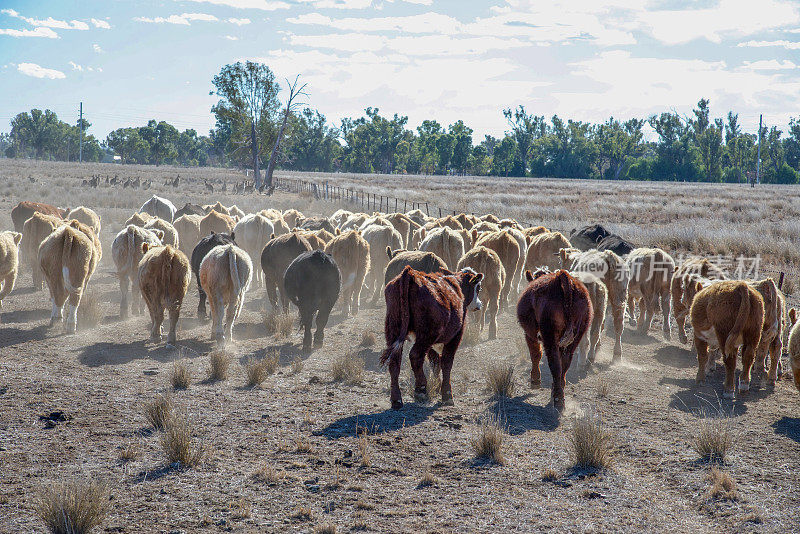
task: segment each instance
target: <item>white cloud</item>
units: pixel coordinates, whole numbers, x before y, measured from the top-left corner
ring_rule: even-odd
[[[80,65],[72,61],[69,61],[69,65],[71,66],[73,70],[82,71],[83,71],[83,67]]]
[[[782,70],[790,70],[797,69],[798,65],[789,60],[778,61],[774,59],[762,60],[752,62],[746,61],[741,68],[748,70],[765,70],[769,71]]]
[[[202,2],[241,9],[256,9],[268,11],[272,11],[284,9],[288,9],[291,7],[288,3],[281,1],[255,0],[186,0],[199,3]]]
[[[24,29],[25,30],[9,29],[0,29],[0,35],[8,35],[14,37],[35,37],[50,38],[54,39],[58,38],[58,34],[51,29],[46,27],[37,27],[32,30]]]
[[[106,21],[104,20],[91,18],[91,22],[96,28],[105,29],[111,29],[111,25]]]
[[[240,26],[245,25],[251,24],[251,20],[247,18],[238,18],[232,17],[227,19],[230,23]]]
[[[0,12],[15,18],[22,20],[35,27],[43,27],[68,30],[72,29],[77,30],[89,30],[89,25],[84,22],[76,20],[69,21],[59,20],[49,17],[46,19],[36,19],[23,16],[13,9],[3,9]]]
[[[314,8],[327,9],[365,9],[371,6],[373,0],[312,0],[309,2],[305,0],[299,0],[303,2],[312,4]]]
[[[156,17],[152,18],[144,17],[134,17],[134,20],[138,22],[162,24],[163,23],[179,25],[189,25],[194,21],[214,22],[219,20],[216,16],[202,13],[184,13],[180,15],[171,15],[168,17]]]
[[[97,44],[96,43],[92,45],[93,50],[97,53],[102,53],[104,52],[102,48]]]
[[[232,41],[238,41],[239,39],[238,37],[229,35],[227,35],[226,34],[225,39]]]
[[[33,63],[21,63],[17,65],[18,71],[28,76],[37,78],[58,79],[62,79],[66,77],[64,73],[58,70],[41,67],[40,65]]]
[[[487,36],[461,38],[448,35],[405,36],[389,37],[380,35],[359,33],[307,35],[290,35],[288,40],[291,45],[351,52],[366,51],[377,52],[385,48],[391,51],[412,56],[459,56],[484,54],[490,51],[505,50],[530,46],[530,43],[514,38],[507,39]]]
[[[340,30],[360,32],[390,32],[394,31],[419,34],[426,33],[455,34],[462,30],[462,24],[456,19],[447,15],[430,12],[424,14],[407,16],[391,17],[358,18],[354,17],[333,18],[317,13],[304,14],[287,19],[289,23],[300,25],[311,25],[324,26]]]
[[[748,47],[752,48],[773,47],[781,47],[790,50],[795,50],[800,49],[800,42],[784,40],[764,41],[751,40],[737,44],[737,47]]]

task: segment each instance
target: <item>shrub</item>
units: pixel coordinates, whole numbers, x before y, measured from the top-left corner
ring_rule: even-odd
[[[147,420],[154,429],[159,430],[164,430],[173,415],[173,404],[169,395],[159,394],[154,400],[145,404],[144,409],[144,413]]]
[[[192,428],[189,422],[186,418],[177,416],[172,418],[161,438],[161,445],[166,455],[168,463],[173,464],[177,463],[184,467],[196,467],[201,463],[206,454],[206,448],[192,437]]]
[[[730,418],[723,416],[702,417],[698,423],[698,428],[693,430],[693,435],[692,446],[695,451],[704,461],[724,463],[729,452],[732,447],[734,442],[731,422]]]
[[[173,364],[170,375],[170,382],[174,390],[185,390],[190,386],[192,378],[191,371],[188,365],[185,361],[175,361]]]
[[[331,368],[331,374],[334,382],[343,382],[349,385],[358,384],[363,380],[365,364],[364,360],[351,351],[336,357],[332,363]]]
[[[500,397],[512,397],[515,391],[514,370],[514,364],[498,364],[488,368],[486,374],[486,388],[492,395]]]
[[[709,491],[711,499],[720,500],[724,500],[735,501],[739,499],[738,491],[734,480],[726,473],[714,466],[706,479],[710,481]]]
[[[209,380],[216,381],[223,381],[227,379],[230,365],[232,361],[232,356],[227,352],[220,350],[214,350],[209,355]]]
[[[576,467],[583,468],[603,469],[611,466],[613,454],[610,435],[604,428],[599,414],[586,412],[588,413],[576,418],[570,438],[571,445]]]
[[[37,514],[53,534],[81,534],[88,533],[101,524],[108,510],[109,495],[107,487],[103,484],[92,480],[82,479],[50,484],[39,489],[34,506]]]
[[[500,427],[499,422],[493,417],[487,417],[478,428],[478,432],[473,442],[473,446],[476,458],[481,459],[485,459],[493,463],[503,465],[505,461],[502,449],[504,438],[503,431]]]
[[[287,337],[291,334],[294,323],[294,316],[288,311],[283,312],[273,309],[265,314],[265,325],[268,335],[275,335],[278,339]]]

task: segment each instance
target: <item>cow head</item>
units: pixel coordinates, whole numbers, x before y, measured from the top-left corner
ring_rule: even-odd
[[[481,290],[481,282],[484,275],[475,271],[468,267],[460,271],[459,276],[461,281],[460,285],[466,306],[466,311],[477,311],[481,309],[482,304],[479,298],[479,294]]]
[[[790,325],[794,325],[797,319],[797,310],[793,307],[789,310],[788,314]]]
[[[573,260],[581,251],[575,248],[561,248],[555,255],[559,257],[562,269],[570,269],[572,265]]]

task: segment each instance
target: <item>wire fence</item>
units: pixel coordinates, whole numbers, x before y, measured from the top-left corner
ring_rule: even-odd
[[[314,181],[274,176],[273,180],[276,188],[298,194],[307,194],[318,200],[341,203],[361,212],[405,212],[419,210],[428,216],[443,217],[450,215],[456,216],[463,211],[456,208],[439,206],[428,202],[378,194],[361,189],[354,189],[332,185],[327,181]],[[759,260],[757,275],[765,274],[775,279],[779,288],[783,290],[786,284],[785,294],[787,305],[800,308],[800,297],[794,295],[795,284],[800,283],[800,271],[782,266],[762,265]],[[517,223],[525,227],[538,226],[537,223],[516,219]],[[672,257],[686,256],[685,251],[671,250]],[[557,231],[569,236],[569,229],[551,227],[550,230]],[[790,279],[794,281],[790,288],[785,282]],[[498,218],[503,219],[503,215],[495,213]],[[470,213],[475,217],[483,214]]]

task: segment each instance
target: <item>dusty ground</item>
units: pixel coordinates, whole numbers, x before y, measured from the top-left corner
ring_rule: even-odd
[[[105,257],[90,285],[90,293],[101,302],[103,321],[98,328],[71,336],[47,327],[50,306],[45,292],[33,292],[27,268],[0,314],[0,532],[42,532],[44,527],[31,510],[38,487],[68,476],[89,476],[109,482],[112,492],[111,510],[101,529],[110,532],[265,532],[310,531],[323,523],[336,524],[340,533],[362,529],[374,531],[592,531],[789,532],[798,530],[800,434],[797,391],[784,379],[773,389],[761,386],[735,402],[723,402],[721,369],[702,388],[694,385],[696,360],[687,347],[664,341],[657,324],[645,338],[626,331],[623,347],[624,365],[610,366],[611,339],[604,338],[597,370],[586,375],[571,371],[567,411],[559,419],[548,405],[549,389],[528,390],[530,364],[518,355],[519,330],[511,313],[501,315],[498,340],[459,349],[454,370],[455,407],[414,404],[404,387],[405,409],[389,411],[388,374],[376,365],[381,346],[383,309],[372,306],[351,319],[334,314],[323,347],[308,357],[300,356],[300,334],[282,340],[266,334],[260,309],[264,290],[252,289],[235,331],[234,361],[228,381],[206,382],[211,325],[196,320],[197,293],[194,279],[184,306],[177,351],[147,342],[149,321],[143,316],[119,322],[119,292],[110,267],[110,237],[152,191],[125,192],[101,186],[89,199],[103,216]],[[157,433],[148,428],[142,405],[169,389],[168,375],[176,359],[186,359],[196,379],[188,390],[171,393],[178,408],[194,422],[196,438],[213,449],[209,461],[196,469],[177,469],[167,465]],[[724,470],[737,482],[740,500],[720,501],[709,498],[708,465],[699,461],[690,444],[705,410],[729,412],[737,443]],[[573,469],[568,440],[576,413],[597,409],[614,437],[615,463],[607,472],[589,473]],[[504,466],[475,461],[472,447],[479,421],[494,412],[505,422]],[[517,394],[508,400],[492,399],[483,386],[487,367],[505,362],[515,363]],[[258,388],[245,387],[244,361],[276,349],[280,352],[280,369]],[[349,351],[365,360],[366,372],[360,385],[331,382],[331,361]],[[11,193],[0,202],[0,229],[10,227],[9,209],[26,195],[27,173],[4,172]],[[246,200],[251,208],[295,205],[310,212],[333,211],[332,206],[280,194]],[[185,200],[244,204],[242,197],[206,196],[199,185],[182,194],[164,191],[179,207]],[[251,475],[266,464],[285,474],[277,483],[264,483]],[[62,174],[65,204],[76,205],[69,196],[81,172],[74,169]],[[62,410],[68,419],[50,428],[39,417]],[[120,461],[120,451],[131,444],[141,453],[134,461]],[[378,346],[358,346],[365,330],[377,334]],[[357,429],[366,429],[366,459],[358,443]],[[436,479],[432,486],[419,487],[426,471]],[[558,472],[555,482],[541,480],[548,468]],[[54,177],[59,168],[48,164],[39,171]],[[302,369],[295,374],[291,362],[302,358]],[[175,169],[141,170],[174,174]]]

